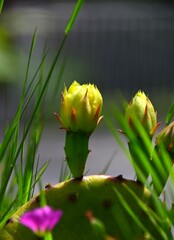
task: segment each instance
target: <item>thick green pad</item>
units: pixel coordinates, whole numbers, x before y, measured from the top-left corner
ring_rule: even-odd
[[[105,225],[107,234],[116,238],[117,239],[144,239],[144,232],[137,224],[132,215],[125,206],[124,201],[130,207],[131,211],[136,217],[137,219],[141,219],[142,225],[150,229],[155,239],[161,239],[158,230],[155,229],[152,223],[149,219],[147,212],[142,209],[136,202],[136,198],[141,199],[148,207],[150,210],[151,200],[151,193],[141,184],[131,180],[126,180],[120,176],[116,177],[97,175],[95,176],[88,176],[83,178],[83,180],[78,180],[72,179],[58,184],[54,186],[47,186],[45,193],[47,204],[51,206],[55,209],[63,209],[63,215],[60,221],[53,231],[54,240],[97,240],[96,236],[91,227],[90,223],[85,214],[87,210],[91,210],[94,216],[102,221]],[[40,239],[28,229],[19,223],[19,218],[23,213],[39,206],[39,194],[32,199],[18,210],[9,220],[0,232],[0,240],[36,240]]]

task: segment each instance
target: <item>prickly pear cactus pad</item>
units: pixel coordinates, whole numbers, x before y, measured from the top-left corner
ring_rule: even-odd
[[[63,211],[63,215],[60,221],[53,230],[53,239],[66,240],[92,240],[101,239],[96,236],[92,229],[89,221],[86,216],[86,212],[90,210],[94,215],[96,217],[102,221],[105,225],[107,234],[117,239],[145,239],[146,231],[139,227],[137,227],[136,221],[132,218],[131,213],[133,213],[141,220],[144,229],[148,228],[156,239],[160,239],[158,229],[155,228],[149,218],[148,214],[136,202],[137,198],[143,201],[144,204],[150,209],[152,200],[150,192],[141,184],[131,180],[127,180],[121,177],[123,176],[114,177],[99,175],[87,176],[82,179],[84,180],[78,180],[72,179],[58,184],[54,186],[47,186],[45,190],[45,196],[48,205],[55,209],[60,209]],[[19,223],[20,216],[25,212],[35,208],[39,206],[39,194],[32,199],[18,210],[7,222],[4,227],[0,232],[0,239],[17,240],[35,240],[40,239],[30,230]],[[130,236],[124,236],[124,232],[123,229],[126,223],[129,227]],[[126,211],[124,203],[126,200],[132,212]]]

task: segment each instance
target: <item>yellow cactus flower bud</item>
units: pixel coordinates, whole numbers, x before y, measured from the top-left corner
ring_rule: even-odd
[[[156,113],[152,104],[148,97],[146,96],[144,92],[138,91],[137,93],[132,100],[128,105],[126,109],[125,114],[126,119],[136,135],[138,135],[138,132],[136,126],[136,121],[138,120],[142,125],[146,131],[149,136],[152,137],[154,134],[158,125],[156,121]]]
[[[74,81],[67,91],[66,86],[62,94],[62,99],[60,108],[60,112],[59,119],[62,125],[62,127],[73,132],[81,131],[82,132],[92,133],[101,119],[101,113],[103,101],[102,97],[99,91],[96,86],[93,85],[95,84],[86,84],[80,85],[78,82]]]

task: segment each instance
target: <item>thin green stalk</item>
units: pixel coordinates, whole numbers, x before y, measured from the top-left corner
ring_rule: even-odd
[[[32,56],[35,46],[36,40],[36,36],[37,30],[35,29],[32,39],[31,45],[30,49],[29,54],[27,65],[26,74],[24,80],[24,82],[22,91],[22,95],[24,98],[26,90],[26,85],[28,77],[30,66]]]
[[[50,162],[50,160],[49,160],[43,164],[41,168],[37,170],[37,173],[35,170],[35,173],[32,187],[30,188],[34,190],[34,185],[35,187],[36,183],[38,183],[41,177],[47,168]]]
[[[35,107],[33,111],[30,119],[28,122],[28,124],[24,133],[22,139],[14,157],[13,161],[12,162],[11,168],[9,169],[8,173],[5,178],[3,184],[1,188],[1,193],[3,196],[8,182],[8,180],[9,180],[13,170],[13,166],[14,166],[17,160],[23,145],[26,138],[30,129],[34,119],[37,111],[39,107],[41,101],[49,82],[54,68],[56,64],[62,50],[66,40],[67,36],[68,35],[65,35],[58,51],[51,67],[47,77],[44,85],[40,94],[40,95],[37,100]]]
[[[36,116],[40,110],[41,104],[44,99],[44,96],[48,87],[53,71],[58,60],[65,43],[67,36],[70,31],[79,11],[83,1],[78,1],[72,14],[65,30],[65,34],[60,46],[50,68],[45,81],[42,88],[40,83],[43,77],[41,75],[38,82],[34,86],[32,90],[32,87],[38,73],[43,66],[44,61],[47,54],[44,55],[41,62],[28,86],[27,85],[31,61],[36,41],[36,29],[33,35],[31,46],[27,63],[26,73],[23,86],[22,93],[18,109],[12,122],[7,130],[3,141],[0,147],[0,163],[5,160],[7,159],[7,162],[5,161],[5,173],[1,179],[0,200],[5,199],[5,195],[7,186],[11,184],[10,181],[16,178],[20,192],[21,193],[22,188],[27,187],[27,192],[31,190],[38,180],[44,171],[48,164],[45,164],[41,169],[37,175],[34,180],[33,186],[31,184],[31,180],[33,176],[34,167],[33,166],[35,153],[33,157],[33,162],[30,167],[30,171],[32,171],[28,185],[23,180],[23,176],[25,175],[25,171],[29,171],[27,169],[27,165],[25,165],[26,168],[23,174],[23,165],[24,149],[26,142],[27,137],[30,132],[32,126],[34,122]],[[19,135],[18,137],[20,122],[22,117],[24,113],[26,113],[29,104],[39,86],[40,86],[39,92],[36,101],[33,111],[24,129],[22,138],[19,143]],[[16,170],[16,163],[20,155],[21,160],[20,173],[16,173],[16,176],[13,176]],[[11,211],[10,210],[12,206],[10,206],[4,217],[3,221],[4,223],[9,212],[13,211],[15,211],[15,206]],[[39,142],[39,138],[35,146],[36,147]],[[16,202],[16,204],[19,204],[19,198]],[[1,7],[3,2],[1,1]]]
[[[50,232],[46,233],[44,236],[44,240],[53,240],[52,233]]]
[[[165,167],[166,165],[165,169],[160,159],[155,150],[153,147],[152,143],[141,125],[137,120],[136,125],[139,129],[140,129],[142,142],[140,145],[135,136],[133,132],[130,128],[128,124],[120,110],[114,105],[112,114],[116,116],[115,117],[120,126],[123,131],[123,133],[126,133],[126,136],[129,142],[133,143],[134,155],[138,156],[137,157],[137,161],[132,157],[131,161],[134,166],[135,169],[137,174],[141,180],[142,182],[146,184],[147,176],[144,175],[144,172],[151,174],[153,181],[154,186],[155,186],[154,190],[160,193],[164,186],[161,176],[166,176],[167,169],[170,170],[171,164],[170,164],[168,159],[166,157]],[[118,142],[128,158],[130,161],[130,155],[127,151],[127,149],[122,141],[120,136],[119,136],[115,127],[111,121],[109,117],[106,116],[106,120],[109,127],[116,138],[117,142]],[[147,152],[149,152],[149,157],[147,157]]]
[[[55,99],[57,95],[57,93],[59,90],[60,84],[59,84],[61,81],[64,71],[66,64],[66,58],[62,63],[60,69],[57,79],[54,89],[54,90],[51,101],[54,102]]]
[[[130,188],[125,185],[125,187],[127,190],[133,197],[135,201],[135,204],[140,207],[143,211],[143,212],[147,214],[149,222],[145,222],[144,224],[148,224],[151,223],[151,230],[148,226],[148,230],[150,230],[152,235],[153,235],[153,232],[156,228],[156,230],[159,234],[161,238],[159,239],[163,239],[168,240],[169,235],[168,237],[169,232],[168,232],[170,224],[167,218],[167,215],[163,215],[164,211],[158,211],[158,214],[150,208],[138,197],[136,195]],[[156,203],[159,209],[162,209],[163,207],[163,205],[161,204],[157,204],[157,200],[155,203]],[[159,214],[159,212],[163,214],[161,217]],[[167,226],[167,230],[166,232],[166,228]],[[158,201],[159,203],[159,198]]]
[[[80,7],[81,9],[83,2],[84,4],[84,0],[78,0],[73,11],[68,23],[66,27],[65,32],[66,35],[69,34],[70,31],[75,21],[79,11],[80,11]]]
[[[0,147],[0,164],[2,161],[5,153],[8,148],[8,146],[14,133],[16,128],[19,123],[22,116],[22,115],[26,109],[27,105],[26,104],[22,112],[22,108],[24,101],[25,91],[26,87],[26,83],[28,78],[28,74],[30,66],[31,60],[32,55],[35,44],[36,38],[36,29],[33,35],[31,44],[30,49],[27,65],[26,74],[24,79],[24,83],[23,87],[22,94],[18,108],[14,118],[7,131],[4,138],[2,143]],[[28,99],[31,100],[31,98]]]
[[[43,56],[39,65],[38,68],[37,68],[35,73],[28,86],[26,89],[25,93],[25,97],[26,97],[34,82],[36,78],[36,77],[41,70],[43,66],[48,53],[48,50],[46,53],[45,50],[42,52],[44,52]],[[41,77],[39,80],[35,85],[33,89],[33,93],[35,88],[36,90],[37,88],[37,86],[42,84],[40,84],[40,83],[42,79]],[[23,109],[23,111],[26,109],[27,105],[26,103],[26,105]],[[30,99],[32,96],[31,94],[31,96]]]
[[[174,102],[173,102],[170,107],[167,114],[166,119],[166,124],[168,125],[173,117],[174,115]]]
[[[136,223],[138,228],[142,229],[142,231],[147,232],[148,232],[148,230],[141,221],[136,215],[129,205],[129,203],[124,198],[117,188],[114,188],[114,189],[116,196],[120,203],[124,208],[127,212],[131,218],[133,222],[134,221]],[[128,236],[127,231],[125,231],[125,239],[131,239],[129,235]],[[129,227],[131,226],[127,225],[125,221],[124,229],[131,228]],[[116,213],[115,212],[115,217],[117,217]],[[150,238],[153,239],[155,238]]]

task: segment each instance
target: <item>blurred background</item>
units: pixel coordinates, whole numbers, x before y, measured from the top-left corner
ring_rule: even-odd
[[[57,183],[59,179],[62,161],[64,160],[64,142],[65,132],[59,129],[59,125],[51,112],[59,110],[60,92],[65,82],[68,87],[74,79],[82,83],[95,83],[104,96],[105,108],[109,107],[112,100],[116,105],[122,95],[128,102],[138,90],[144,91],[150,98],[158,112],[158,121],[164,121],[164,117],[174,98],[174,7],[173,0],[153,1],[130,0],[124,1],[91,1],[85,2],[79,14],[66,43],[60,60],[53,74],[52,81],[55,81],[60,73],[60,66],[64,66],[61,85],[57,92],[57,97],[52,107],[47,111],[50,116],[49,121],[44,130],[38,153],[42,162],[51,159],[48,169],[43,177],[43,182]],[[46,68],[49,67],[63,37],[65,28],[76,1],[60,1],[56,0],[42,1],[33,0],[27,1],[5,1],[3,11],[0,17],[0,99],[1,110],[0,123],[2,129],[5,117],[11,121],[19,102],[21,89],[24,79],[29,51],[33,32],[37,27],[37,40],[30,71],[29,78],[33,76],[41,59],[43,49],[46,43],[48,51]],[[87,174],[101,173],[107,163],[113,159],[107,173],[115,176],[121,174],[127,178],[134,178],[134,172],[129,162],[103,121],[103,122],[91,137],[90,146],[91,151],[86,168]],[[47,100],[49,104],[51,91],[47,91]]]

